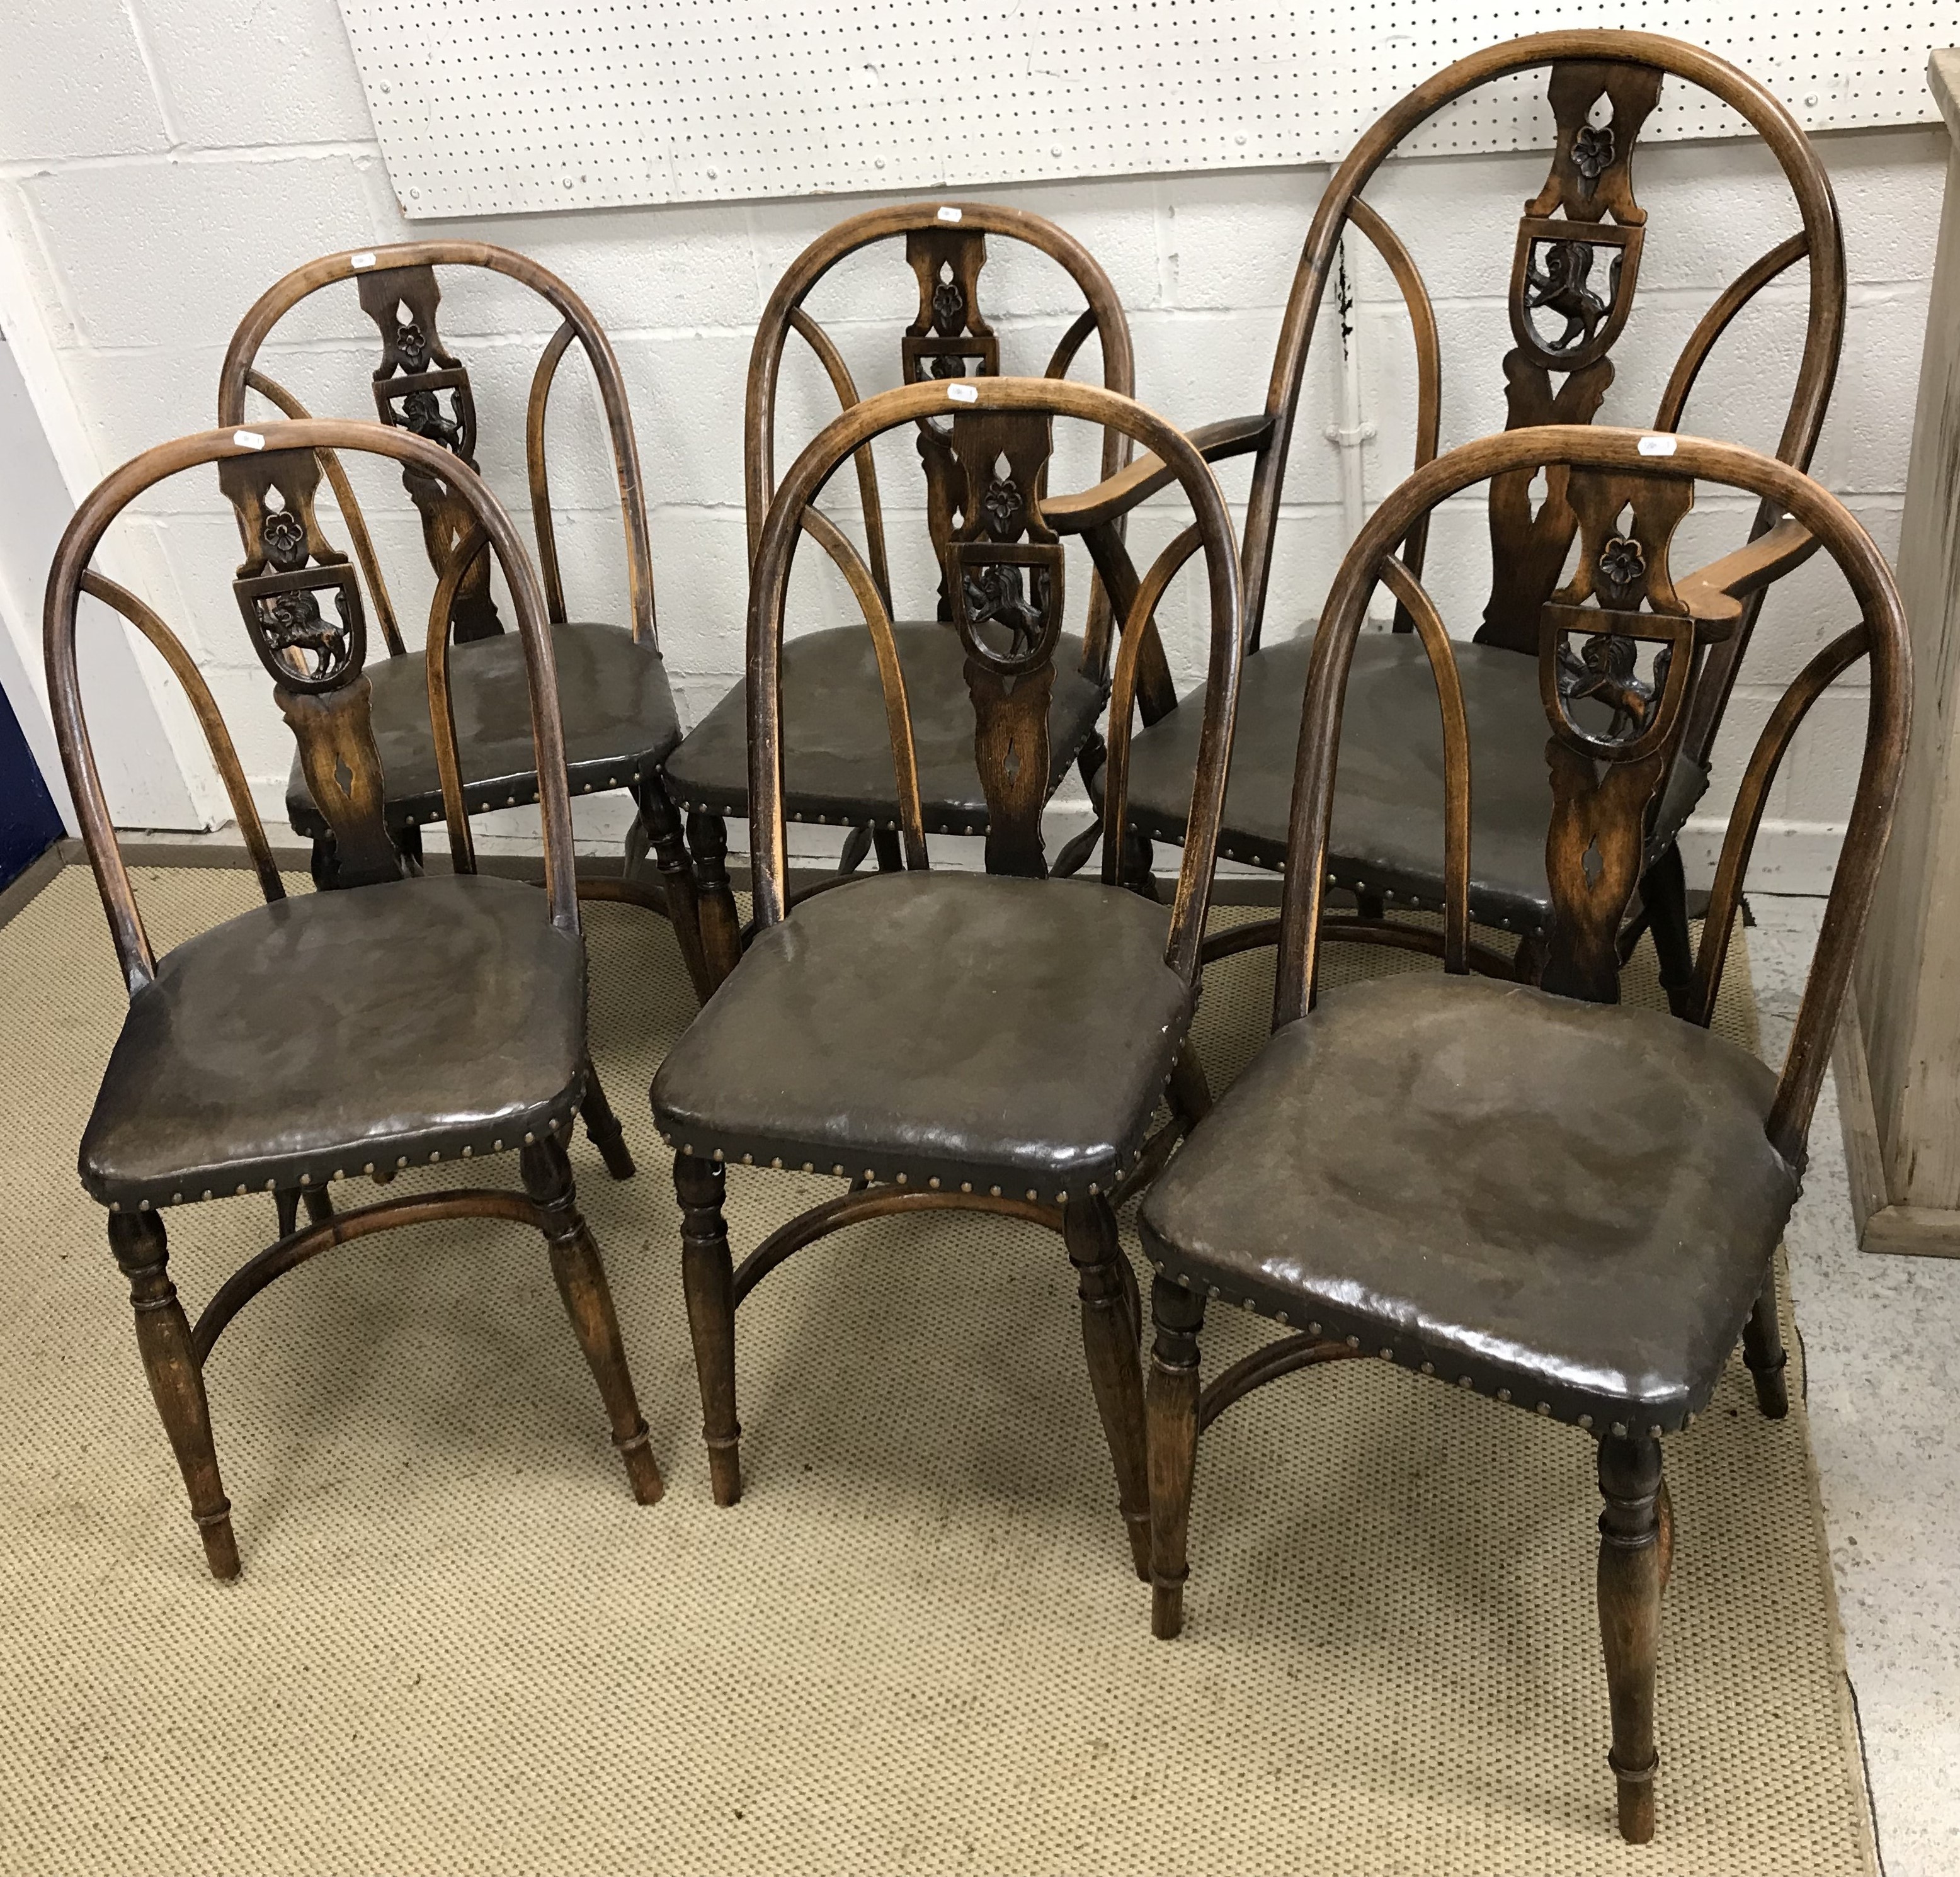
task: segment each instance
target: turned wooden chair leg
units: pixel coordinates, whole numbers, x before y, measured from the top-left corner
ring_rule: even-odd
[[[1685,1017],[1694,970],[1683,862],[1677,844],[1672,843],[1641,880],[1640,893],[1659,964],[1659,980],[1675,1015]]]
[[[1366,920],[1380,921],[1386,916],[1386,897],[1379,891],[1356,888],[1354,894],[1357,916]]]
[[[589,1068],[585,1091],[579,1110],[590,1139],[600,1152],[611,1177],[616,1180],[631,1180],[636,1172],[635,1164],[624,1139],[623,1126],[611,1109],[596,1071]]]
[[[274,1193],[277,1218],[277,1236],[282,1239],[291,1234],[297,1228],[301,1198],[300,1189],[297,1188],[276,1189]]]
[[[1158,1639],[1171,1640],[1180,1634],[1183,1621],[1183,1587],[1188,1575],[1187,1533],[1197,1447],[1200,1387],[1198,1338],[1206,1310],[1205,1295],[1158,1277],[1153,1286],[1153,1313],[1156,1329],[1147,1395],[1147,1441],[1151,1543],[1152,1631]]]
[[[895,873],[903,870],[904,864],[899,833],[896,828],[878,826],[872,830],[878,869],[880,872]]]
[[[635,1497],[641,1504],[651,1504],[662,1497],[663,1485],[636,1401],[612,1300],[596,1243],[577,1207],[571,1169],[563,1145],[555,1136],[548,1136],[523,1148],[520,1161],[526,1191],[550,1219],[546,1234],[552,1268],[565,1307],[599,1388]]]
[[[310,1223],[318,1224],[335,1216],[335,1210],[330,1195],[324,1188],[308,1187],[301,1189],[301,1195]]]
[[[695,875],[684,838],[681,818],[657,774],[643,777],[635,789],[640,825],[652,853],[670,922],[698,999],[705,1002],[720,980],[710,967],[705,950]]]
[[[740,1427],[736,1412],[734,1315],[732,1266],[723,1210],[726,1178],[721,1164],[682,1153],[676,1156],[673,1180],[682,1212],[683,1284],[703,1409],[705,1441],[708,1450],[712,1494],[715,1504],[731,1507],[740,1497]]]
[[[873,830],[870,825],[851,827],[843,842],[836,870],[838,874],[848,875],[857,872],[871,850]]]
[[[1608,1758],[1618,1783],[1618,1825],[1621,1837],[1631,1844],[1648,1843],[1655,1830],[1654,1780],[1659,1758],[1655,1742],[1655,1678],[1661,1597],[1665,1573],[1662,1542],[1662,1462],[1659,1442],[1650,1436],[1609,1436],[1599,1442],[1597,1477],[1603,1500],[1598,1570],[1599,1616],[1611,1705],[1613,1741]],[[1670,1513],[1668,1550],[1672,1548]]]
[[[1141,1374],[1138,1359],[1137,1327],[1121,1266],[1125,1262],[1114,1212],[1106,1197],[1096,1196],[1064,1205],[1064,1240],[1078,1275],[1083,1340],[1092,1384],[1115,1469],[1119,1502],[1138,1577],[1148,1581],[1150,1568],[1150,1522]]]
[[[216,1458],[202,1368],[192,1348],[189,1326],[167,1270],[167,1249],[164,1227],[154,1213],[110,1214],[108,1223],[111,1249],[129,1286],[138,1344],[152,1394],[183,1478],[211,1574],[222,1580],[237,1577],[241,1567]]]
[[[692,811],[686,819],[686,841],[692,852],[702,945],[707,971],[713,985],[718,987],[739,962],[741,950],[740,921],[727,868],[726,823],[721,817]]]
[[[1766,1418],[1779,1420],[1786,1418],[1790,1409],[1786,1372],[1787,1358],[1780,1334],[1778,1279],[1773,1261],[1742,1334],[1745,1362],[1751,1371],[1760,1410]]]

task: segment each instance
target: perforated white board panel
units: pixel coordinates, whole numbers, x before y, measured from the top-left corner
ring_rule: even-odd
[[[1555,27],[1634,26],[1696,41],[1745,68],[1812,129],[1930,121],[1927,54],[1960,35],[1956,0],[1873,0],[1873,5],[1555,0],[1541,7],[1450,0],[1354,0],[1347,5],[1247,0],[788,0],[773,7],[740,0],[340,0],[393,183],[411,218],[458,217],[640,203],[966,186],[997,182],[1334,161],[1392,100],[1461,55],[1510,37]],[[1549,144],[1542,74],[1486,88],[1433,122],[1413,149],[1504,150]],[[1738,134],[1742,120],[1673,81],[1644,135],[1673,138]]]

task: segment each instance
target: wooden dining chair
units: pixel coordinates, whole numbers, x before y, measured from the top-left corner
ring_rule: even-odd
[[[1801,224],[1715,297],[1675,360],[1652,427],[1675,431],[1717,341],[1765,286],[1807,261],[1808,323],[1776,454],[1804,468],[1818,439],[1838,362],[1846,302],[1842,240],[1831,186],[1815,151],[1783,106],[1751,77],[1698,47],[1643,32],[1585,30],[1540,33],[1482,49],[1440,72],[1396,103],[1362,138],[1332,177],[1313,220],[1287,302],[1264,411],[1194,434],[1212,460],[1250,450],[1255,456],[1242,542],[1249,656],[1221,846],[1227,858],[1275,870],[1284,856],[1296,742],[1312,634],[1262,643],[1281,500],[1311,336],[1351,230],[1377,249],[1403,294],[1414,332],[1417,467],[1435,456],[1442,408],[1442,354],[1437,316],[1416,259],[1363,195],[1381,165],[1447,104],[1507,76],[1546,67],[1557,139],[1545,187],[1523,206],[1507,285],[1512,347],[1499,363],[1510,427],[1592,421],[1640,326],[1634,301],[1650,224],[1633,186],[1636,142],[1669,78],[1732,108],[1763,140],[1783,170]],[[1579,523],[1556,468],[1539,498],[1528,475],[1492,478],[1487,501],[1493,573],[1488,604],[1459,664],[1472,736],[1492,747],[1477,796],[1472,916],[1519,937],[1515,958],[1497,969],[1531,979],[1541,964],[1552,900],[1542,859],[1552,799],[1533,748],[1538,611],[1558,583]],[[1393,904],[1434,912],[1443,904],[1441,758],[1425,662],[1405,608],[1391,631],[1362,640],[1348,695],[1328,869],[1373,914]],[[1651,815],[1640,888],[1621,944],[1627,951],[1650,926],[1669,996],[1685,1001],[1692,970],[1685,888],[1676,836],[1707,786],[1715,741],[1765,587],[1796,562],[1766,507],[1757,511],[1743,559],[1723,567],[1745,599],[1738,630],[1701,661],[1675,765]],[[1133,843],[1147,866],[1150,840],[1179,840],[1199,720],[1160,697],[1159,720],[1138,736],[1128,798]],[[1050,506],[1051,524],[1065,534],[1110,526],[1163,481],[1147,458],[1100,488]],[[1273,942],[1276,921],[1217,934],[1211,957]],[[1427,520],[1404,546],[1406,565],[1422,571]],[[1452,279],[1452,294],[1484,290]]]
[[[1573,425],[1512,430],[1444,455],[1404,483],[1370,519],[1335,577],[1306,684],[1271,1037],[1146,1196],[1141,1216],[1157,1323],[1149,1396],[1154,1632],[1169,1638],[1182,1627],[1191,1488],[1199,1431],[1252,1389],[1303,1367],[1372,1357],[1580,1428],[1594,1438],[1602,1496],[1598,1590],[1621,1834],[1643,1842],[1653,1831],[1655,1641],[1673,1540],[1660,1445],[1706,1405],[1739,1336],[1765,1413],[1787,1412],[1774,1258],[1805,1166],[1806,1135],[1891,821],[1911,713],[1909,643],[1893,579],[1870,538],[1838,500],[1793,467],[1745,449],[1685,437]],[[1742,630],[1747,603],[1672,578],[1668,548],[1700,481],[1745,491],[1819,541],[1850,585],[1859,621],[1812,658],[1771,713],[1740,782],[1682,1012],[1674,1016],[1620,1005],[1618,938],[1643,865],[1650,816],[1692,723],[1693,668]],[[1479,481],[1560,471],[1580,531],[1577,570],[1538,610],[1538,724],[1517,732],[1553,797],[1545,858],[1551,902],[1540,988],[1474,976],[1475,784],[1521,754],[1494,751],[1468,719],[1464,654],[1399,549],[1443,500]],[[1321,946],[1382,936],[1379,921],[1325,916],[1343,708],[1359,674],[1364,607],[1379,580],[1408,611],[1443,729],[1444,923],[1425,936],[1443,967],[1315,992]],[[1863,764],[1815,956],[1780,1073],[1708,1030],[1756,830],[1780,763],[1817,697],[1862,659],[1870,689]],[[1209,1301],[1240,1305],[1290,1329],[1200,1389],[1198,1337]],[[1394,943],[1416,946],[1419,927],[1389,927]]]
[[[918,310],[896,347],[902,383],[939,383],[1000,374],[1002,342],[981,297],[989,237],[1022,243],[1060,265],[1087,302],[1048,358],[1045,376],[1063,380],[1091,336],[1099,347],[1104,388],[1127,396],[1134,393],[1134,363],[1127,322],[1110,280],[1084,247],[1053,223],[1025,211],[975,203],[904,205],[850,218],[808,246],[771,294],[752,348],[745,420],[745,493],[752,559],[775,489],[776,431],[782,364],[792,333],[811,348],[845,410],[861,396],[842,351],[803,303],[839,263],[874,245],[900,241],[918,286]],[[880,867],[901,867],[899,803],[894,793],[880,674],[865,634],[849,627],[797,632],[784,652],[784,814],[793,821],[848,828],[841,869],[854,872],[874,845]],[[898,620],[892,636],[905,672],[926,827],[931,834],[985,834],[991,808],[976,766],[953,593],[942,582],[932,618]],[[669,792],[686,811],[710,972],[718,982],[732,967],[742,943],[725,862],[727,818],[748,814],[747,691],[739,683],[712,708],[664,763]],[[1055,661],[1044,801],[1079,761],[1087,776],[1103,760],[1096,725],[1109,694],[1111,612],[1098,579],[1092,586],[1083,634],[1064,633]],[[936,568],[958,527],[966,522],[943,414],[937,406],[918,429],[926,519]],[[869,573],[888,613],[894,602],[877,465],[867,447],[855,462]],[[1128,460],[1128,439],[1112,434],[1102,441],[1100,475],[1106,478]],[[1057,858],[1057,872],[1075,872],[1093,846],[1083,840]],[[1153,627],[1148,669],[1153,679],[1163,662]]]
[[[218,421],[228,428],[247,421],[248,393],[257,393],[290,419],[309,415],[296,396],[260,369],[258,355],[287,313],[321,291],[350,281],[381,343],[371,389],[378,421],[425,438],[475,470],[479,418],[468,367],[447,347],[438,324],[441,268],[475,268],[512,279],[541,297],[561,321],[539,357],[531,380],[524,434],[535,543],[563,704],[568,777],[574,794],[629,791],[636,805],[623,878],[581,878],[581,897],[629,901],[670,918],[698,995],[711,989],[702,959],[692,884],[679,818],[662,786],[659,764],[680,741],[680,723],[658,643],[644,491],[624,382],[610,342],[590,310],[563,281],[525,256],[480,241],[422,241],[323,257],[293,270],[261,296],[234,332],[221,368]],[[624,528],[629,621],[628,625],[569,619],[552,505],[546,421],[560,364],[575,344],[591,370],[605,419]],[[456,583],[451,608],[452,675],[466,808],[473,815],[538,800],[522,653],[504,628],[492,587],[490,555],[481,551]],[[383,570],[352,484],[330,456],[323,463],[390,657],[369,667],[373,726],[384,777],[386,824],[403,854],[419,862],[422,826],[444,819],[444,802],[427,709],[424,656],[403,643]],[[402,480],[418,511],[431,567],[442,578],[471,518],[445,479],[409,464]],[[291,825],[313,843],[314,876],[323,887],[339,881],[333,830],[296,758],[287,791]],[[616,1129],[598,1141],[616,1177],[632,1173],[631,1158]],[[644,877],[649,849],[657,879]]]
[[[574,874],[560,696],[538,583],[508,516],[466,465],[406,429],[346,421],[297,421],[189,437],[148,451],[107,478],[79,507],[60,544],[47,586],[45,626],[50,694],[65,768],[131,1001],[79,1151],[82,1184],[107,1209],[110,1247],[130,1285],[139,1350],[215,1577],[235,1577],[240,1566],[214,1447],[203,1372],[214,1343],[243,1306],[275,1277],[331,1247],[393,1226],[471,1217],[528,1224],[542,1233],[562,1297],[599,1386],[635,1497],[651,1504],[663,1489],[637,1404],[599,1251],[578,1209],[565,1141],[588,1082],[584,961]],[[115,609],[162,655],[200,719],[266,902],[158,956],[148,938],[112,824],[85,723],[77,668],[77,607],[84,592]],[[245,546],[233,591],[334,843],[339,891],[288,897],[224,719],[184,645],[148,604],[90,567],[103,535],[121,510],[163,480],[215,463]],[[315,509],[322,463],[336,451],[368,451],[444,483],[460,537],[430,615],[424,694],[455,872],[424,876],[408,864],[389,827],[358,574],[323,532]],[[514,605],[544,834],[546,891],[475,872],[450,681],[450,607],[480,545],[497,557]],[[224,1281],[192,1326],[167,1271],[166,1208],[265,1191],[281,1198],[281,1236]],[[508,1151],[518,1154],[523,1187],[425,1190],[341,1212],[329,1196],[332,1183]]]
[[[657,1126],[675,1148],[686,1292],[716,1502],[732,1504],[740,1492],[733,1329],[735,1307],[794,1251],[844,1226],[886,1215],[958,1208],[1034,1221],[1061,1233],[1079,1276],[1083,1342],[1138,1571],[1148,1565],[1135,1278],[1118,1243],[1112,1196],[1147,1155],[1147,1131],[1190,1024],[1240,659],[1236,546],[1217,485],[1192,446],[1163,420],[1116,393],[1055,380],[988,377],[914,384],[851,405],[805,449],[772,499],[757,544],[749,620],[749,777],[756,938],[660,1067],[651,1091]],[[1063,550],[1042,519],[1040,492],[1056,414],[1119,430],[1156,452],[1185,492],[1195,519],[1150,568],[1142,591],[1151,605],[1190,555],[1202,552],[1210,604],[1208,719],[1176,902],[1166,909],[1115,884],[1112,861],[1099,882],[1046,877],[1039,824],[1052,770],[1052,698],[1063,640]],[[986,873],[928,869],[927,824],[906,670],[882,589],[864,560],[813,505],[829,476],[874,437],[944,415],[959,514],[943,556],[987,810]],[[903,868],[819,883],[793,905],[788,889],[785,594],[792,554],[807,532],[832,557],[854,588],[879,670]],[[722,1210],[727,1164],[827,1174],[852,1187],[783,1225],[734,1267]],[[1120,637],[1109,722],[1112,799],[1121,803],[1147,606],[1141,601]]]

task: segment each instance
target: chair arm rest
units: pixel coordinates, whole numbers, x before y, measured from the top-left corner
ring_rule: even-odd
[[[1787,518],[1742,547],[1677,581],[1675,592],[1700,627],[1699,635],[1705,642],[1726,639],[1739,618],[1743,602],[1808,560],[1820,546],[1816,537],[1794,519]]]
[[[1043,497],[1042,519],[1059,534],[1080,534],[1118,519],[1176,479],[1173,473],[1155,454],[1144,453],[1113,476],[1086,491],[1063,497]],[[1272,430],[1273,418],[1264,412],[1197,427],[1187,433],[1190,440],[1208,462],[1258,449]]]

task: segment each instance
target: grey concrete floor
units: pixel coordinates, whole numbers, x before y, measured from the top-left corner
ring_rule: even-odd
[[[1955,1877],[1960,1871],[1960,1259],[1864,1254],[1856,1246],[1835,1089],[1828,1084],[1812,1130],[1810,1167],[1787,1238],[1793,1304],[1807,1358],[1809,1417],[1844,1634],[1847,1666],[1860,1720],[1880,1852],[1886,1877]],[[1822,900],[1752,895],[1751,956],[1767,1056],[1778,1062],[1796,1013],[1823,907]]]

